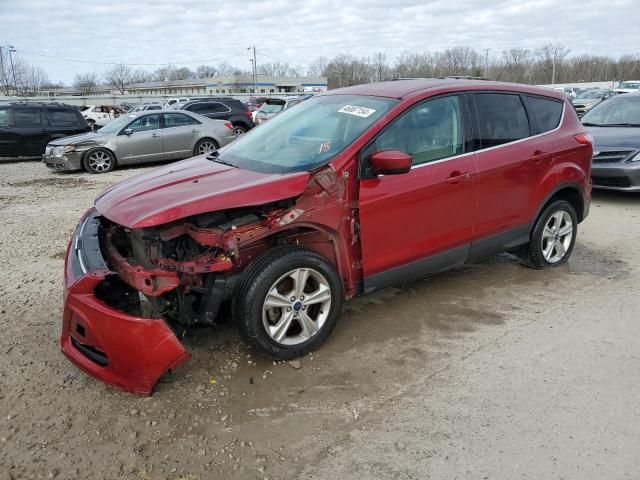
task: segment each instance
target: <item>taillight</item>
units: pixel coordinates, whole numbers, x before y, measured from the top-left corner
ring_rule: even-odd
[[[233,131],[233,127],[234,128],[232,123],[227,121],[228,122],[224,122],[225,127],[226,127],[231,130]]]
[[[575,140],[580,144],[585,145],[593,145],[594,143],[594,139],[592,135],[588,133],[581,133],[574,136]]]

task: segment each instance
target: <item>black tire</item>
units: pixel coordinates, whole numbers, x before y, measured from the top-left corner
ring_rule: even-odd
[[[95,148],[86,152],[83,157],[83,167],[89,172],[95,174],[106,173],[112,171],[116,165],[116,159],[112,152],[103,148]]]
[[[200,151],[203,145],[208,144],[206,143],[212,144],[216,151],[219,147],[219,146],[217,142],[213,139],[206,137],[208,138],[203,138],[198,141],[195,146],[193,152],[194,156],[206,154],[211,152],[202,152]]]
[[[521,264],[530,268],[539,269],[550,267],[557,267],[565,263],[569,258],[574,247],[577,234],[577,215],[574,207],[568,202],[564,200],[556,200],[546,207],[539,216],[534,226],[529,243],[521,248],[517,253],[517,255]],[[543,250],[543,245],[548,244],[554,237],[546,239],[546,244],[543,240],[546,225],[551,221],[552,217],[561,212],[565,212],[570,218],[572,228],[570,241],[567,248],[563,247],[565,251],[564,255],[560,259],[553,261],[549,261],[545,256]],[[561,237],[556,236],[554,240],[561,240]]]
[[[233,133],[236,137],[240,136],[244,134],[248,131],[246,127],[242,125],[234,125],[233,128]]]
[[[272,249],[254,260],[243,273],[234,292],[232,303],[233,317],[243,337],[261,352],[271,357],[284,360],[298,357],[316,349],[330,334],[336,325],[343,301],[343,287],[340,277],[331,264],[321,255],[313,251],[294,246],[284,246]],[[286,344],[276,341],[267,331],[263,318],[263,307],[267,294],[279,279],[295,269],[310,269],[321,276],[328,284],[330,291],[330,302],[329,311],[323,323],[310,338],[295,344]],[[303,326],[294,319],[287,331],[294,331]],[[311,316],[312,305],[307,312]]]

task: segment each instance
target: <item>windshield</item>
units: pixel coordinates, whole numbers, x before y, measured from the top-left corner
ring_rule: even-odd
[[[618,88],[623,89],[639,89],[640,87],[640,82],[623,82],[618,85]]]
[[[101,133],[116,133],[128,123],[138,117],[135,115],[131,115],[125,114],[110,122],[103,127],[98,131]]]
[[[277,113],[283,110],[285,103],[284,101],[280,100],[277,101],[267,100],[259,109],[260,112],[267,113]]]
[[[221,162],[244,169],[266,173],[286,173],[311,170],[327,163],[345,149],[387,112],[398,103],[398,100],[376,97],[349,95],[331,95],[312,98],[278,115],[268,122],[256,128],[222,150],[217,158]]]
[[[595,126],[604,126],[627,125],[640,126],[640,97],[633,99],[625,98],[626,94],[609,100],[605,102],[601,102],[583,116],[581,120],[583,124],[589,124]],[[628,94],[634,96],[636,95]]]
[[[601,99],[605,92],[601,90],[590,90],[583,92],[578,95],[577,98],[582,99]]]

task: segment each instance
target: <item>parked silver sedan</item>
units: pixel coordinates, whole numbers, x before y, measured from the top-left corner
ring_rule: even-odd
[[[221,120],[214,120],[188,111],[172,112],[161,112],[145,111],[122,115],[95,132],[56,139],[47,145],[42,161],[47,167],[57,170],[78,170],[83,168],[92,173],[104,173],[113,170],[115,166],[165,160],[178,160],[201,154],[209,153],[235,140],[232,123]]]

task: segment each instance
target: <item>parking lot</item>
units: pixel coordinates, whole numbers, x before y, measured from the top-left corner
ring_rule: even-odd
[[[159,385],[153,397],[139,397],[114,390],[78,371],[59,351],[64,250],[73,228],[98,193],[112,183],[152,167],[118,170],[104,175],[52,173],[38,162],[1,163],[0,197],[2,274],[0,281],[0,478],[138,478],[142,479],[277,478],[532,478],[539,479],[634,478],[638,475],[640,426],[640,327],[638,321],[640,195],[595,193],[589,217],[580,227],[576,248],[567,266],[540,271],[520,267],[510,255],[502,255],[398,288],[388,289],[347,302],[335,333],[317,352],[297,361],[274,364],[246,347],[228,321],[212,329],[190,330],[182,340],[194,357]]]

